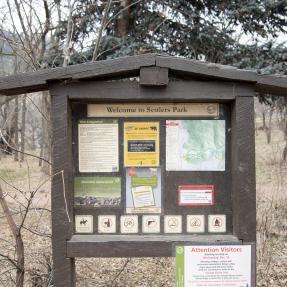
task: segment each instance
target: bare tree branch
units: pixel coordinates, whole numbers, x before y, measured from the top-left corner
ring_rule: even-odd
[[[0,127],[0,138],[2,138],[2,139],[7,146],[10,146],[8,147],[15,151],[21,153],[21,151],[13,147],[8,143],[3,135],[2,130]],[[25,155],[29,156],[45,161],[47,164],[51,165],[51,163],[47,160],[43,158],[36,155],[30,154],[31,153],[24,152]]]
[[[18,16],[21,26],[23,32],[25,37],[25,42],[28,44],[33,61],[36,66],[36,59],[33,47],[32,48],[31,40],[26,29],[24,21],[22,15],[20,6],[17,0],[14,0],[15,5]]]
[[[44,7],[45,13],[45,19],[44,28],[43,30],[40,38],[41,42],[41,48],[39,58],[42,63],[46,49],[46,37],[50,29],[50,25],[51,23],[50,19],[51,15],[50,14],[50,9],[49,11],[47,0],[43,0]]]
[[[53,236],[50,234],[42,233],[27,227],[23,225],[22,228],[32,233],[33,234],[34,234],[41,237],[51,238]]]
[[[101,23],[98,37],[96,43],[93,53],[92,62],[96,61],[99,49],[100,44],[101,42],[103,30],[104,30],[110,8],[112,0],[108,0],[107,4],[106,5],[103,17]]]
[[[16,243],[16,250],[15,250],[17,257],[17,261],[16,282],[16,287],[21,287],[23,286],[24,278],[24,246],[23,241],[16,224],[14,220],[10,210],[3,194],[3,190],[0,184],[0,204],[2,207],[5,216]]]
[[[127,258],[123,266],[117,274],[113,279],[111,283],[110,287],[113,287],[114,285],[114,283],[117,279],[122,273],[125,269],[127,265],[131,260],[131,258]]]
[[[27,95],[26,96],[37,110],[46,121],[48,121],[48,119],[47,118],[37,105],[35,103],[32,98]]]
[[[10,258],[8,255],[2,254],[0,252],[0,257],[1,257],[13,264],[16,268],[17,270],[18,268],[18,267],[14,259]]]
[[[72,0],[68,0],[68,10],[69,8],[68,14],[67,27],[66,40],[64,50],[64,58],[63,67],[65,67],[69,64],[70,58],[70,53],[71,43],[73,32],[73,21],[72,17],[75,0],[72,4],[71,1]]]
[[[51,210],[46,208],[40,208],[34,207],[36,208],[32,208],[29,210],[40,210],[45,211],[51,213]],[[12,216],[17,215],[21,212],[17,211],[19,212],[14,212],[10,214],[14,215]],[[4,216],[0,216],[0,219],[6,217]],[[5,240],[2,238],[0,238],[0,240]]]
[[[10,2],[11,1],[7,0],[7,4],[8,6],[11,19],[13,27],[14,33],[18,34],[17,35],[17,37],[20,41],[22,45],[23,50],[26,51],[26,48],[25,43],[22,38],[22,37],[18,31],[15,24],[14,19],[12,12],[11,5],[10,7]],[[35,69],[37,66],[37,65],[34,60],[33,55],[31,52],[30,54],[31,50],[31,46],[29,49],[30,51],[28,52],[26,52],[27,57],[31,60],[32,65]],[[18,1],[14,0],[15,1],[17,2]]]

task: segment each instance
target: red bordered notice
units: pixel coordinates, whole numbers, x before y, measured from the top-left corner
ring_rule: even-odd
[[[178,187],[178,205],[181,206],[203,206],[214,205],[214,186],[212,185],[184,185]]]

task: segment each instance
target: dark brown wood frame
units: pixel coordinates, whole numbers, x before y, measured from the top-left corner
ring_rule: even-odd
[[[90,81],[74,83],[60,82],[50,82],[49,87],[52,98],[53,146],[52,214],[52,225],[53,233],[52,238],[54,266],[54,286],[75,286],[75,257],[122,257],[171,256],[174,243],[223,244],[242,244],[249,243],[256,244],[256,213],[254,132],[253,119],[253,107],[254,85],[246,83],[225,81],[189,79],[178,79],[168,82],[166,69],[153,69],[145,68],[141,73],[140,82],[120,81]],[[232,179],[233,225],[233,235],[204,235],[200,236],[184,235],[73,235],[73,209],[72,186],[73,182],[72,151],[72,145],[71,102],[90,102],[114,102],[221,102],[228,103],[232,106],[231,127]],[[255,267],[255,256],[253,252],[253,271]],[[63,187],[62,172],[64,176],[65,189]],[[255,273],[253,273],[253,284],[255,284]]]

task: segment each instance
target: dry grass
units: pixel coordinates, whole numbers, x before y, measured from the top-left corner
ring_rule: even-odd
[[[0,162],[0,171],[1,185],[3,189],[7,194],[6,198],[15,220],[18,225],[21,221],[23,212],[30,194],[34,190],[38,189],[33,201],[22,231],[25,248],[25,262],[27,286],[31,286],[31,279],[36,273],[47,274],[47,270],[50,259],[51,249],[51,245],[50,236],[51,232],[50,217],[50,182],[49,177],[41,173],[39,167],[37,166],[38,162],[34,160],[29,160],[21,164],[14,162],[11,157],[2,158]],[[1,208],[0,208],[0,224],[1,228],[0,239],[0,253],[8,255],[14,259],[14,243],[12,235],[9,229]],[[7,262],[0,261],[0,286],[5,286],[7,287],[14,286],[13,277],[10,277],[10,273],[14,274],[14,269],[13,272],[8,272],[13,266]],[[45,185],[40,185],[45,182]]]
[[[271,144],[267,145],[265,133],[261,130],[256,137],[256,154],[257,208],[257,258],[258,286],[262,286],[283,287],[287,286],[287,231],[287,164],[282,162],[281,157],[284,145],[283,136],[280,131],[276,130],[273,133],[273,139]]]
[[[281,155],[284,144],[282,133],[275,129],[271,145],[267,145],[264,131],[259,131],[256,137],[257,198],[257,256],[258,286],[283,287],[287,286],[287,192],[286,186],[287,182],[287,164],[281,162]],[[174,260],[161,258],[129,259],[84,259],[78,258],[76,262],[77,270],[77,286],[84,287],[92,286],[105,287],[109,286],[136,287],[152,286],[157,287],[163,286],[165,287],[174,286]],[[29,213],[26,224],[29,230],[22,231],[25,244],[26,260],[26,286],[32,286],[32,282],[38,281],[40,286],[45,286],[51,262],[51,243],[48,237],[38,236],[30,231],[36,231],[47,235],[51,233],[50,218],[50,213],[39,208],[50,209],[50,186],[48,182],[38,191],[33,204],[33,210]],[[19,189],[27,191],[35,189],[40,183],[47,179],[39,170],[36,160],[31,160],[21,166],[13,161],[10,157],[0,160],[0,177],[13,184]],[[1,228],[0,239],[0,253],[5,253],[13,256],[14,250],[13,241],[6,222],[0,209],[0,224]],[[25,203],[25,198],[2,181],[3,188],[10,194],[9,203],[13,211],[17,212],[19,205]],[[0,286],[15,286],[7,272],[12,268],[9,263],[4,264],[0,262]],[[13,215],[18,223],[21,218],[19,214]]]
[[[77,259],[77,286],[84,287],[96,286],[103,287],[147,287],[153,286],[160,287],[175,286],[175,282],[174,277],[175,277],[174,260],[171,258],[128,258],[130,259],[123,258],[121,259]]]

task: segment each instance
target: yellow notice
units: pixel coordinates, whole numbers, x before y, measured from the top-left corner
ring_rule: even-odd
[[[159,166],[159,122],[124,122],[124,165],[127,167],[141,167],[152,167]]]

